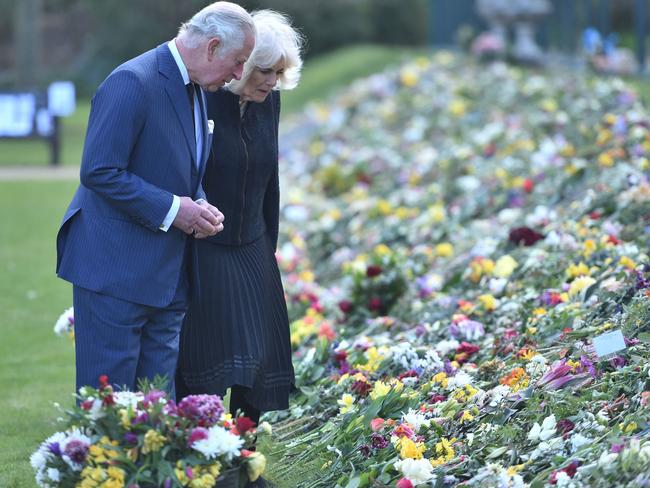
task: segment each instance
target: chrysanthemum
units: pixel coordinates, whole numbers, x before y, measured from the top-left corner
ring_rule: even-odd
[[[206,458],[213,459],[219,456],[223,455],[228,462],[240,454],[240,450],[244,441],[238,436],[232,434],[222,427],[217,425],[208,429],[208,438],[196,441],[192,446],[194,449],[202,453]]]

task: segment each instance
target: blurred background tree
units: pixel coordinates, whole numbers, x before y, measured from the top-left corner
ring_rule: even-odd
[[[0,87],[4,89],[29,86],[43,86],[53,79],[72,79],[81,94],[89,95],[112,69],[124,61],[173,37],[181,23],[211,1],[207,0],[115,0],[10,0],[0,0],[0,9],[8,14],[0,17]],[[250,10],[269,8],[288,14],[308,39],[306,57],[324,53],[345,45],[364,43],[400,45],[423,45],[427,43],[428,0],[405,0],[401,2],[386,0],[243,0],[235,2]]]

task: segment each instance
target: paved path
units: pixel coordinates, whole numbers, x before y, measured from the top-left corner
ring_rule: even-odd
[[[43,167],[36,166],[34,167],[0,167],[0,182],[13,181],[59,180],[78,180],[79,176],[79,168],[74,166],[63,166],[59,167],[41,166]]]

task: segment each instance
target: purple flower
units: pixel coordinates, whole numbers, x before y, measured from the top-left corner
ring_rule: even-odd
[[[624,450],[625,444],[623,443],[619,443],[621,444],[612,444],[610,451],[613,453],[619,453]]]
[[[422,337],[426,332],[426,328],[422,325],[420,323],[415,329],[415,333],[417,337]]]
[[[553,364],[550,369],[539,381],[539,386],[545,386],[549,389],[553,390],[560,389],[575,377],[571,374],[572,367],[566,364],[565,361],[560,361]]]
[[[215,395],[207,395],[190,395],[179,402],[177,409],[179,415],[193,420],[197,422],[199,426],[208,427],[217,423],[220,419],[225,410],[220,398]]]
[[[58,442],[54,442],[52,443],[51,443],[47,446],[49,451],[54,455],[58,457],[61,457],[62,453],[61,452],[60,444]]]
[[[610,364],[616,369],[624,367],[627,363],[627,362],[624,357],[618,356],[616,356],[610,360]]]
[[[369,445],[365,444],[361,446],[358,449],[362,456],[367,459],[371,456],[371,448]]]
[[[389,442],[386,438],[386,437],[378,433],[373,433],[371,436],[371,445],[373,449],[382,449],[386,448],[389,444]]]
[[[164,488],[172,488],[172,482],[171,478],[167,478],[164,483]]]
[[[480,338],[485,334],[485,330],[483,324],[477,321],[465,319],[456,323],[452,323],[449,328],[449,332],[454,338],[458,338],[460,336],[466,340],[476,340]]]
[[[144,397],[143,402],[146,404],[152,404],[156,403],[161,399],[166,398],[166,393],[163,391],[156,390],[152,390]]]
[[[149,420],[149,416],[147,412],[141,412],[133,419],[132,424],[136,425],[148,422]]]
[[[73,439],[69,442],[68,442],[64,450],[64,454],[68,457],[74,462],[80,464],[84,463],[88,452],[89,446],[84,442],[77,439]]]
[[[509,241],[515,245],[532,246],[538,241],[544,238],[543,235],[528,227],[518,227],[510,230],[509,235]]]
[[[595,367],[592,361],[588,359],[585,355],[581,355],[580,361],[581,367],[585,369],[593,378],[597,378],[597,372]]]
[[[129,444],[135,445],[138,441],[138,437],[135,433],[131,432],[126,432],[123,437],[125,441]]]

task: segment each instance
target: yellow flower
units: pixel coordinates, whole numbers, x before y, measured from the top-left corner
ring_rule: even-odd
[[[437,204],[429,208],[428,212],[430,217],[433,221],[437,223],[442,222],[446,219],[446,212],[444,207],[440,204]]]
[[[591,239],[587,239],[584,243],[584,248],[583,255],[588,258],[595,251],[597,247],[595,241]]]
[[[540,108],[545,111],[548,112],[553,113],[557,111],[558,109],[558,105],[555,99],[547,98],[543,100],[542,100],[540,104]]]
[[[123,480],[111,479],[106,480],[102,483],[100,488],[123,488],[125,485]]]
[[[422,459],[423,454],[426,450],[426,446],[422,443],[416,443],[412,440],[406,437],[399,440],[400,452],[400,457],[403,459],[409,458],[414,459]]]
[[[384,199],[380,199],[377,203],[376,207],[378,212],[382,215],[386,216],[391,214],[392,210],[392,205],[388,201]]]
[[[345,393],[337,402],[340,407],[340,414],[344,414],[354,410],[354,398],[352,395]]]
[[[508,278],[514,271],[518,266],[517,261],[509,255],[505,255],[498,259],[494,268],[494,275],[501,278]]]
[[[520,465],[516,465],[508,467],[506,472],[509,476],[513,476],[515,475],[522,470],[525,466],[525,464],[518,464]]]
[[[490,294],[483,294],[478,297],[478,299],[486,310],[488,311],[492,311],[496,309],[497,307],[497,302],[495,298],[495,297]]]
[[[431,463],[434,467],[439,466],[447,462],[451,461],[454,457],[455,453],[450,441],[446,439],[442,438],[440,442],[436,443],[434,450],[437,456],[435,459],[431,459]]]
[[[575,279],[571,284],[568,293],[570,297],[574,297],[587,288],[597,282],[594,278],[587,276],[582,276]]]
[[[447,374],[444,372],[439,372],[433,376],[432,381],[435,383],[440,383],[444,389],[448,386],[448,381]]]
[[[253,452],[247,459],[247,463],[246,465],[248,477],[251,482],[255,482],[261,475],[265,470],[267,461],[264,455],[258,452]]]
[[[460,423],[462,424],[467,422],[471,422],[475,417],[467,410],[465,410],[459,420]]]
[[[387,246],[384,244],[378,244],[374,249],[374,253],[378,256],[383,257],[391,254],[391,249]]]
[[[211,474],[207,473],[199,477],[195,478],[191,480],[188,486],[191,488],[212,488],[216,483],[215,478]]]
[[[387,395],[391,389],[390,385],[379,380],[374,383],[373,388],[370,394],[370,398],[373,400]]]
[[[151,452],[156,452],[160,450],[163,446],[165,442],[166,438],[161,434],[152,429],[150,429],[145,435],[144,440],[144,444],[142,450],[143,454],[147,454]]]
[[[455,117],[462,117],[467,111],[467,104],[463,100],[459,99],[455,99],[450,103],[448,108],[450,113]]]
[[[572,264],[567,269],[566,273],[568,277],[573,278],[580,276],[586,276],[590,274],[589,269],[585,263],[581,262],[578,265]]]
[[[598,160],[598,164],[602,167],[612,167],[614,164],[614,159],[610,153],[606,152],[599,154]]]
[[[545,315],[547,312],[545,308],[540,307],[534,309],[533,312],[534,315],[539,316]]]
[[[636,266],[633,260],[626,256],[622,256],[619,261],[619,264],[629,269],[634,269]]]
[[[443,257],[452,257],[454,254],[454,249],[453,245],[447,242],[443,243],[441,243],[435,246],[435,252],[436,256]]]
[[[400,74],[400,79],[402,84],[406,87],[411,87],[415,86],[418,82],[419,79],[417,74],[414,69],[404,68]]]
[[[313,272],[309,270],[303,270],[299,275],[299,279],[304,282],[313,282],[315,277]]]
[[[213,464],[208,466],[208,470],[210,474],[212,474],[215,478],[215,479],[220,475],[221,469],[221,464],[220,462],[216,462]]]

